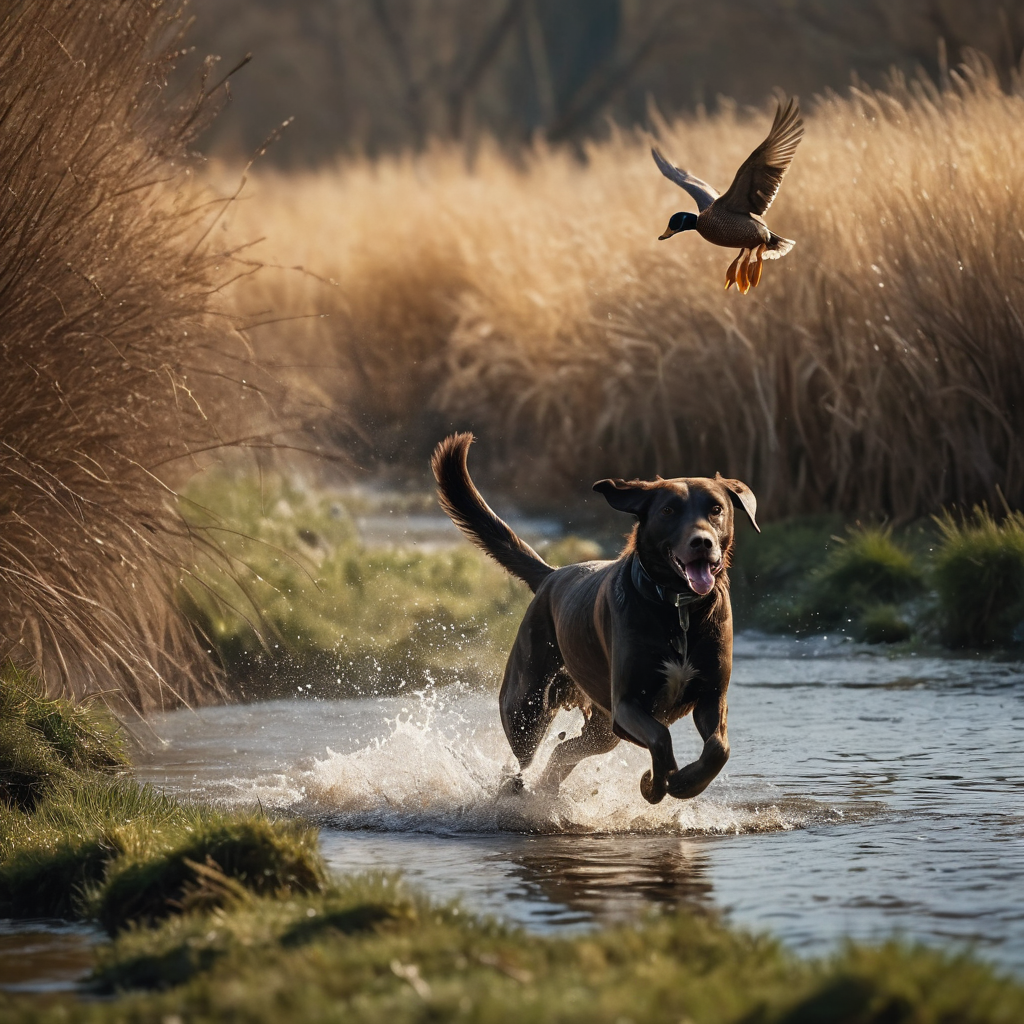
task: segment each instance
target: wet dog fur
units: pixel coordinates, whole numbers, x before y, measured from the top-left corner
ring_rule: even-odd
[[[735,512],[746,514],[756,529],[756,501],[750,489],[740,481],[721,477],[599,481],[594,486],[615,509],[636,516],[637,523],[619,558],[552,568],[489,508],[471,480],[466,463],[472,434],[455,434],[438,444],[432,462],[442,507],[464,534],[535,591],[506,665],[499,701],[502,724],[521,771],[528,767],[560,707],[580,706],[586,715],[582,732],[555,747],[538,787],[555,791],[582,759],[609,751],[623,739],[648,749],[653,764],[640,781],[641,794],[652,804],[667,795],[686,799],[702,792],[728,761],[727,692],[731,674],[733,630],[727,571],[734,541]],[[678,768],[668,726],[690,713],[704,743],[698,760]],[[689,625],[684,636],[677,598],[685,605]],[[522,788],[521,773],[509,780],[509,789]]]

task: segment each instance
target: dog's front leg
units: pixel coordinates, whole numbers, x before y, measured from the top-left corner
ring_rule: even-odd
[[[727,706],[726,693],[708,692],[699,698],[693,710],[694,723],[705,742],[701,755],[698,759],[675,772],[667,779],[667,791],[671,796],[679,798],[691,798],[701,793],[723,768],[729,757],[729,746],[727,734]]]
[[[656,719],[636,698],[642,693],[644,680],[651,672],[651,667],[642,656],[637,659],[629,644],[620,642],[614,645],[611,661],[612,668],[611,677],[612,731],[616,736],[648,749],[652,758],[652,769],[642,777],[640,785],[641,793],[647,801],[653,804],[660,802],[666,794],[668,776],[677,770],[670,733],[667,727]]]
[[[652,769],[645,773],[640,784],[641,793],[648,802],[655,804],[663,799],[667,791],[667,781],[672,774],[677,772],[677,765],[674,755],[670,733],[667,727],[658,721],[648,712],[627,697],[618,701],[614,712],[613,731],[617,735],[649,750],[652,757]]]

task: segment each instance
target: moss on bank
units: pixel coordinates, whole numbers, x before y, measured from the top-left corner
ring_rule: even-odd
[[[0,803],[24,810],[31,810],[52,786],[76,772],[114,770],[127,767],[128,761],[123,741],[108,715],[88,705],[74,705],[67,701],[45,699],[33,681],[9,663],[1,670],[3,682],[0,686]]]
[[[869,643],[891,643],[917,639],[954,648],[1010,648],[1024,642],[1024,515],[1015,512],[998,521],[987,510],[976,510],[970,516],[956,518],[948,514],[932,522],[914,524],[899,531],[880,526],[844,527],[835,517],[814,517],[766,525],[760,538],[745,537],[732,573],[738,624],[770,631],[808,633],[838,632]]]
[[[850,947],[829,960],[800,961],[770,939],[727,928],[715,919],[668,912],[637,925],[606,928],[583,935],[553,938],[530,935],[423,899],[392,878],[370,876],[338,882],[319,894],[288,898],[259,897],[243,892],[220,910],[189,909],[155,927],[124,930],[102,953],[89,990],[108,997],[98,1002],[67,996],[42,1001],[0,996],[0,1013],[5,1021],[144,1021],[361,1022],[466,1021],[487,1022],[692,1022],[696,1024],[821,1024],[977,1022],[1011,1024],[1024,1016],[1024,987],[973,960],[893,943],[871,948]]]

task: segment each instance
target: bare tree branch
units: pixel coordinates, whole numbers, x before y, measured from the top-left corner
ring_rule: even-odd
[[[461,78],[453,85],[448,94],[449,130],[454,138],[461,138],[466,100],[477,86],[497,57],[507,37],[524,13],[526,0],[508,0],[501,14],[484,38]]]

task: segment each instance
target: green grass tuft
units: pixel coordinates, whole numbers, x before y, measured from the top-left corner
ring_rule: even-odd
[[[998,522],[986,508],[976,508],[972,516],[959,521],[948,513],[936,519],[941,533],[941,543],[935,555],[935,583],[938,594],[945,640],[950,646],[978,648],[1024,642],[1024,512],[1012,512]]]
[[[924,574],[917,558],[895,541],[889,528],[855,527],[831,549],[825,562],[812,573],[804,614],[807,623],[828,629],[851,623],[859,630],[864,614],[879,605],[893,605],[919,596],[925,589]]]
[[[48,790],[67,776],[69,772],[122,770],[128,766],[125,746],[112,716],[99,704],[76,705],[65,699],[45,699],[35,682],[9,663],[0,672],[0,800],[26,810],[34,807]]]
[[[11,669],[0,676],[0,858],[0,916],[97,917],[113,932],[133,921],[158,919],[180,908],[224,906],[243,894],[310,892],[322,887],[326,872],[316,847],[316,830],[294,821],[270,821],[260,813],[227,813],[214,808],[176,801],[115,772],[128,766],[124,743],[115,723],[101,708],[74,706],[70,701],[40,699],[30,680]]]
[[[283,895],[318,891],[326,881],[324,867],[318,852],[316,831],[299,822],[272,822],[260,816],[234,814],[229,817],[216,815],[166,850],[130,852],[112,862],[102,886],[93,901],[96,916],[112,935],[132,922],[151,923],[180,910],[228,905],[244,900],[247,893]]]
[[[920,598],[926,591],[924,559],[895,539],[889,528],[856,526],[839,535],[840,522],[834,517],[818,516],[767,524],[760,537],[747,537],[732,572],[737,620],[741,627],[750,625],[772,631],[818,632],[836,629],[872,643],[903,641],[913,632],[906,604]]]
[[[13,815],[10,841],[0,863],[0,914],[15,916],[96,917],[112,933],[135,921],[154,921],[182,907],[227,905],[240,893],[313,892],[324,883],[324,868],[316,847],[316,830],[299,822],[267,820],[260,812],[225,812],[211,807],[176,801],[129,779],[84,778],[76,783],[65,783],[51,791],[30,814]]]

